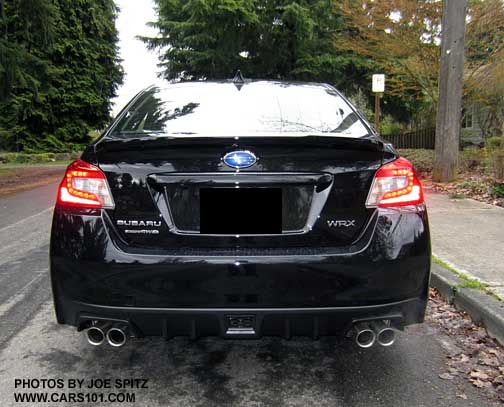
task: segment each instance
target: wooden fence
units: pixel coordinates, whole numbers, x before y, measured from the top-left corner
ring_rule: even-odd
[[[394,145],[394,147],[399,149],[403,148],[414,149],[435,149],[435,128],[427,128],[405,133],[396,135],[382,136],[383,139],[389,142]]]

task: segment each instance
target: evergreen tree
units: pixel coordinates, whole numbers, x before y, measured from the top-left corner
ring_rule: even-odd
[[[143,37],[149,48],[162,50],[161,61],[166,78],[187,80],[231,78],[239,68],[246,78],[273,78],[293,80],[305,80],[329,82],[346,89],[350,86],[349,75],[356,79],[369,68],[369,61],[354,56],[350,53],[335,53],[334,34],[342,28],[343,22],[332,0],[300,0],[296,1],[278,0],[156,0],[158,20],[150,24],[159,30],[158,37]]]
[[[16,150],[35,151],[45,150],[60,151],[71,149],[87,142],[89,130],[104,126],[109,119],[110,101],[116,94],[117,87],[122,81],[123,73],[119,63],[117,43],[118,39],[115,23],[117,8],[112,0],[1,0],[0,81],[0,147]]]

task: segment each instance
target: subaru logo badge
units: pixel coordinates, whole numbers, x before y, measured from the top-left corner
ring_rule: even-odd
[[[257,162],[257,158],[252,152],[248,151],[234,151],[227,154],[223,157],[223,162],[227,165],[232,168],[239,169],[247,168],[253,166]]]

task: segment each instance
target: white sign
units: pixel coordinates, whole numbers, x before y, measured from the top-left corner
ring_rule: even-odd
[[[373,74],[372,77],[372,92],[377,93],[383,93],[385,89],[385,75],[383,74]]]

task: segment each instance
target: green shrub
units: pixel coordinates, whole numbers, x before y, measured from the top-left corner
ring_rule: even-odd
[[[434,151],[425,149],[401,149],[397,151],[401,154],[400,155],[412,162],[417,172],[431,172],[433,168],[434,156]]]
[[[504,139],[503,137],[493,136],[494,137],[490,137],[486,140],[485,144],[488,149],[495,149],[504,148]]]
[[[489,152],[489,160],[493,175],[497,181],[504,181],[504,148],[500,149],[496,149]]]
[[[382,136],[386,136],[397,135],[401,134],[401,130],[402,128],[401,124],[393,120],[394,119],[390,116],[385,116],[385,118],[381,121],[380,126],[380,135]]]
[[[80,157],[80,152],[74,152],[70,153],[42,153],[38,154],[16,153],[0,153],[0,163],[7,164],[36,164],[49,163],[58,161],[69,161],[74,160]]]
[[[491,187],[491,192],[494,197],[499,198],[504,198],[504,184],[499,184]]]
[[[97,130],[93,130],[89,132],[89,136],[91,140],[95,140],[99,137],[101,136],[101,131]]]
[[[70,159],[72,159],[73,158],[69,157],[69,153],[56,153],[55,156],[55,161],[66,161]]]
[[[488,193],[488,185],[482,182],[478,179],[468,179],[466,180],[462,180],[458,182],[457,183],[457,187],[466,190],[472,194],[478,194],[482,195]],[[460,193],[464,193],[459,191],[458,191]]]
[[[486,149],[484,149],[472,146],[466,148],[460,153],[459,158],[459,165],[460,169],[465,170],[472,170],[478,168],[478,167],[484,169],[488,155]]]

